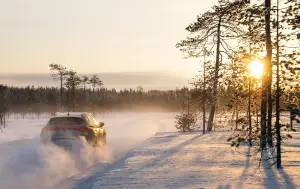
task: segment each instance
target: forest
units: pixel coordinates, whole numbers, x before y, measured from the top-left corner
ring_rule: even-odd
[[[232,115],[229,124],[234,134],[228,140],[234,148],[245,143],[250,146],[254,143],[259,146],[258,150],[262,158],[281,169],[281,144],[283,139],[293,136],[285,131],[293,132],[293,122],[299,122],[299,79],[300,61],[299,57],[300,31],[300,3],[296,0],[260,1],[240,0],[234,1],[220,0],[217,5],[196,17],[194,22],[190,23],[185,29],[189,33],[186,38],[178,42],[176,46],[183,54],[184,58],[195,58],[201,61],[201,70],[192,82],[195,88],[187,95],[184,111],[176,117],[177,121],[176,127],[182,131],[190,131],[195,130],[199,113],[203,114],[202,121],[203,132],[212,131],[214,127],[218,125],[216,121],[216,112],[222,111]],[[283,121],[283,115],[289,115],[289,122]],[[223,101],[227,101],[226,106],[222,106]]]
[[[155,90],[150,90],[146,91],[140,86],[135,89],[125,89],[118,91],[114,89],[108,89],[103,85],[97,87],[87,84],[83,87],[83,83],[82,85],[78,85],[74,91],[63,86],[61,91],[60,87],[37,87],[33,86],[21,87],[15,87],[0,85],[0,92],[1,96],[0,100],[1,117],[9,116],[9,114],[22,117],[30,115],[34,115],[38,116],[45,114],[51,115],[56,112],[71,111],[86,111],[96,113],[102,112],[125,111],[177,111],[181,109],[182,102],[189,89],[184,87],[180,89],[169,90],[165,91]]]

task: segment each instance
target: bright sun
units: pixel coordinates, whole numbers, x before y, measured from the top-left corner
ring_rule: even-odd
[[[257,61],[255,61],[251,62],[248,66],[248,68],[252,76],[259,77],[263,74],[263,65],[262,63]]]

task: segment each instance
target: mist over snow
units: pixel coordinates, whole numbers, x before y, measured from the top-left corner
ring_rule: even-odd
[[[10,189],[39,189],[51,186],[61,181],[87,169],[92,166],[103,166],[116,161],[125,155],[128,150],[141,143],[145,140],[153,136],[158,132],[171,131],[175,131],[174,124],[174,113],[114,113],[110,114],[105,114],[96,117],[105,123],[107,132],[107,146],[96,151],[88,145],[84,145],[80,150],[70,154],[55,146],[44,146],[39,143],[39,135],[42,128],[47,122],[48,118],[36,119],[38,118],[13,119],[9,120],[8,127],[4,129],[4,133],[0,133],[0,184],[1,188]]]

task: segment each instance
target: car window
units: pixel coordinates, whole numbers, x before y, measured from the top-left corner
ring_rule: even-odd
[[[51,118],[48,123],[47,125],[50,126],[85,126],[86,122],[85,123],[84,119],[76,117],[54,117],[56,118]]]

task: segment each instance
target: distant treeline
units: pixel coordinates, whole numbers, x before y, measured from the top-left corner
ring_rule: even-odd
[[[165,91],[155,90],[144,91],[142,87],[138,87],[137,89],[125,89],[118,91],[114,89],[98,88],[94,90],[94,98],[93,96],[93,88],[82,89],[80,88],[76,90],[75,101],[75,111],[93,111],[93,106],[95,112],[110,111],[132,111],[136,110],[141,111],[141,110],[166,111],[178,111],[182,106],[182,102],[189,89],[185,88]],[[0,99],[3,99],[0,106],[3,112],[20,113],[18,114],[31,113],[37,114],[48,113],[53,113],[61,111],[60,88],[52,87],[36,87],[32,86],[22,87],[12,87],[0,85],[1,91]],[[69,90],[63,88],[63,111],[74,111],[73,106],[74,100],[70,99]]]

